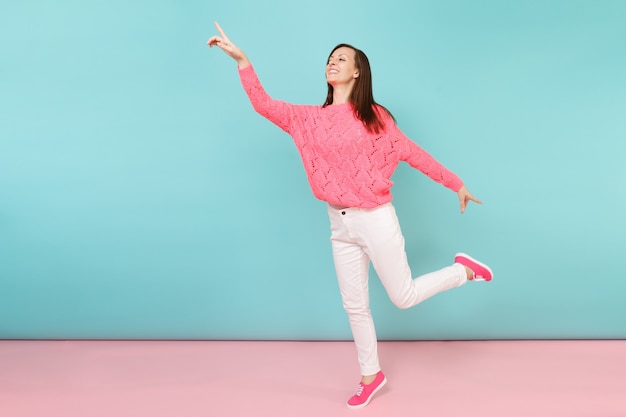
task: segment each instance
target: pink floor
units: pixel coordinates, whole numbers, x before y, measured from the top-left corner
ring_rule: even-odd
[[[77,341],[0,341],[0,417],[98,416],[169,417],[218,416],[292,416],[296,417],[371,416],[479,416],[626,417],[626,341],[483,341],[461,342],[382,342],[379,348],[383,367],[389,382],[367,408],[355,411],[346,409],[344,402],[355,390],[358,379],[354,348],[350,342]]]

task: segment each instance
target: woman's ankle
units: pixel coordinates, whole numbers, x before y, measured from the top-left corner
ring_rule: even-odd
[[[362,375],[361,382],[366,385],[368,385],[372,383],[376,378],[377,374],[372,374],[374,375]]]

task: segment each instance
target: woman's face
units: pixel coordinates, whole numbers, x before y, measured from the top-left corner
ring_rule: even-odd
[[[356,78],[358,78],[359,72],[355,64],[355,52],[353,49],[346,47],[340,47],[333,52],[329,58],[326,68],[326,82],[334,87],[338,85],[353,83]]]

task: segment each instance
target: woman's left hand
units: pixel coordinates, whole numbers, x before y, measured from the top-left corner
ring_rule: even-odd
[[[473,196],[465,186],[464,186],[457,192],[459,199],[460,203],[461,213],[465,213],[464,212],[470,200],[478,204],[482,204],[482,201],[479,200]]]

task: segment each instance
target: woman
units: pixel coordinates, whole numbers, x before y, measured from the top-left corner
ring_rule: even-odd
[[[386,382],[378,361],[376,332],[369,307],[368,271],[371,260],[391,300],[400,308],[409,308],[442,291],[463,285],[467,280],[491,281],[492,273],[488,267],[465,254],[457,254],[453,265],[413,279],[406,257],[403,238],[393,205],[390,189],[393,184],[390,178],[400,161],[404,161],[458,194],[462,214],[470,201],[481,204],[468,190],[460,179],[402,133],[388,110],[374,101],[369,61],[363,52],[347,44],[340,44],[332,50],[326,65],[327,97],[323,106],[295,105],[272,99],[264,90],[244,52],[233,43],[216,22],[220,35],[211,37],[207,42],[210,47],[217,46],[237,62],[242,84],[255,110],[292,136],[303,162],[313,194],[328,205],[333,256],[344,307],[348,315],[361,369],[361,379],[356,393],[346,402],[349,408],[365,407]]]

